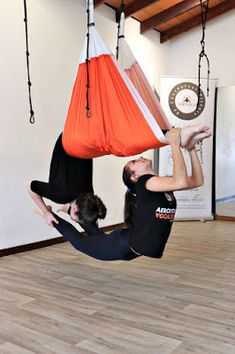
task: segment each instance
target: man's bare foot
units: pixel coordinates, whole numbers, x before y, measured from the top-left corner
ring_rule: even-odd
[[[192,148],[191,145],[195,144],[199,141],[203,140],[205,138],[209,137],[211,134],[210,129],[208,126],[204,125],[194,125],[196,126],[191,126],[185,127],[181,129],[181,147],[183,147],[185,148],[189,146],[190,143],[190,148]]]

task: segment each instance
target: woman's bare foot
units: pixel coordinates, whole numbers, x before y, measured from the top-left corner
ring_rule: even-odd
[[[193,136],[189,142],[185,147],[187,150],[191,150],[195,147],[196,143],[200,142],[206,138],[210,137],[212,134],[210,130],[211,129],[207,127],[204,131]]]
[[[211,136],[210,128],[208,126],[204,125],[194,125],[196,126],[191,126],[185,127],[181,129],[181,147],[186,148],[192,149],[195,144],[199,141],[203,140],[203,139],[208,137]]]
[[[58,212],[62,212],[67,213],[69,208],[70,204],[65,204],[61,206],[60,207],[57,211]]]

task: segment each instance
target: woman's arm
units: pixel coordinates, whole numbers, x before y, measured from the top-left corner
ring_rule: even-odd
[[[47,207],[42,197],[36,193],[31,190],[31,180],[27,185],[27,189],[32,199],[36,205],[37,205],[40,210],[41,214],[44,218],[47,224],[51,226],[53,226],[52,222],[58,223],[58,222],[52,213],[50,209],[50,208]]]
[[[146,188],[151,191],[158,192],[163,192],[181,190],[188,189],[188,180],[186,167],[185,163],[180,146],[180,128],[174,128],[167,132],[166,137],[171,147],[172,152],[173,164],[173,171],[172,176],[163,177],[159,176],[154,176],[148,180],[146,184]]]
[[[203,173],[200,161],[199,160],[198,155],[195,149],[191,149],[193,150],[189,150],[190,159],[191,161],[192,175],[188,177],[188,189],[190,189],[202,186],[204,184],[204,180]]]
[[[81,234],[72,224],[56,215],[53,212],[53,215],[55,218],[57,222],[55,224],[53,221],[53,225],[60,234],[67,240],[77,249],[79,249],[79,242],[82,236],[81,235]]]

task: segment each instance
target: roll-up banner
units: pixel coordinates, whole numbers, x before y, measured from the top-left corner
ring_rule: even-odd
[[[199,103],[197,106],[198,84],[197,78],[177,77],[161,77],[161,104],[169,120],[174,127],[185,127],[190,125],[203,124],[208,125],[213,133],[214,115],[214,104],[216,80],[209,80],[209,96],[207,96],[207,79],[201,79],[201,86],[199,99]],[[212,210],[212,164],[213,140],[211,137],[196,145],[202,167],[204,176],[204,186],[188,190],[175,192],[177,204],[176,220],[209,220],[213,219]],[[172,158],[170,145],[159,150],[159,175],[163,176],[172,175]],[[191,168],[189,155],[186,149],[183,149],[183,153],[186,163],[188,174],[191,174]]]

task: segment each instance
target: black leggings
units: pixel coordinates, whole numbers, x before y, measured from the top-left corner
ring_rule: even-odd
[[[73,201],[81,192],[86,192],[93,193],[92,178],[92,159],[82,159],[69,156],[64,150],[62,143],[62,133],[57,140],[54,148],[50,165],[49,179],[49,183],[38,181],[32,181],[31,186],[32,191],[38,194],[42,197],[52,200],[56,203],[63,204]]]
[[[109,261],[114,260],[131,260],[138,257],[130,248],[130,234],[129,230],[124,228],[115,230],[109,234],[104,233],[99,229],[97,225],[81,225],[84,230],[86,231],[87,235],[82,234],[72,225],[68,222],[54,214],[54,215],[59,222],[59,224],[53,223],[54,226],[60,234],[72,244],[74,248],[96,259]]]

